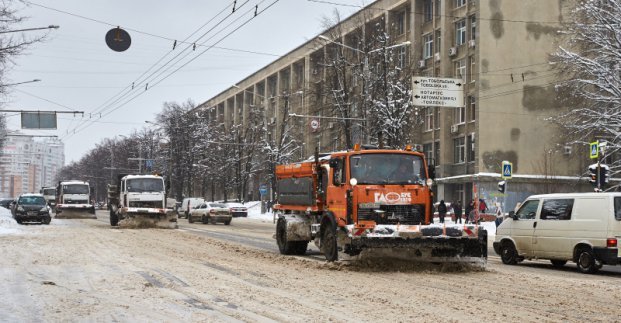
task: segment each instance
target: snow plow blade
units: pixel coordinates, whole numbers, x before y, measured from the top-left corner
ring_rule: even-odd
[[[120,227],[133,228],[159,228],[174,229],[178,228],[177,218],[177,214],[170,209],[165,209],[167,210],[144,212],[132,212],[134,211],[127,212],[125,218],[121,219],[118,223]]]
[[[419,226],[377,225],[372,229],[360,230],[351,225],[347,227],[348,233],[346,238],[350,241],[345,242],[345,253],[352,255],[361,254],[366,257],[390,258],[428,262],[453,262],[486,263],[487,259],[487,231],[481,227],[453,225],[449,226],[439,226],[435,225]]]
[[[58,204],[56,207],[56,211],[55,218],[60,219],[96,219],[95,210],[94,206],[90,205],[76,206],[67,206]]]

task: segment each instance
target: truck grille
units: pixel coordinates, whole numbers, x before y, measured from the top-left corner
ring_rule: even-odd
[[[358,220],[372,220],[379,224],[398,224],[396,223],[411,225],[421,224],[424,219],[424,205],[381,205],[379,210],[384,211],[384,213],[378,213],[374,212],[374,209],[366,208],[358,208]]]

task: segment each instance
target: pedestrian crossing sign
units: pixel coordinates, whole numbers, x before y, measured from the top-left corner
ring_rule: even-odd
[[[510,179],[512,176],[512,163],[507,161],[503,161],[502,164],[502,172],[501,177],[504,179]]]
[[[597,159],[598,157],[599,147],[598,149],[599,145],[598,141],[594,142],[591,142],[590,145],[590,158],[593,159]]]

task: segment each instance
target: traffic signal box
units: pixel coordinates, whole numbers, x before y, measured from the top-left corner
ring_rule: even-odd
[[[598,168],[597,164],[592,164],[594,165],[589,166],[589,182],[595,186],[597,187],[599,181],[599,187],[602,188],[608,183],[608,166],[606,165],[601,164],[599,168],[599,174],[598,172]]]

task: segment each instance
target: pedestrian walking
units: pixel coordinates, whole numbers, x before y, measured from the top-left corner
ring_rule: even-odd
[[[444,223],[444,219],[446,215],[447,211],[447,207],[444,201],[445,200],[441,200],[438,206],[439,220],[440,223]]]
[[[272,207],[272,202],[273,201],[269,200],[266,202],[266,206],[267,212],[270,212]]]
[[[461,201],[457,201],[457,202],[454,206],[453,204],[453,209],[455,216],[455,223],[461,223],[462,212],[462,208]]]
[[[500,206],[497,207],[495,223],[496,227],[497,227],[502,223],[503,219],[503,215],[502,210]]]
[[[467,225],[470,221],[470,216],[474,209],[474,201],[471,200],[466,206],[465,211],[465,215],[464,213],[465,218],[465,222]]]

